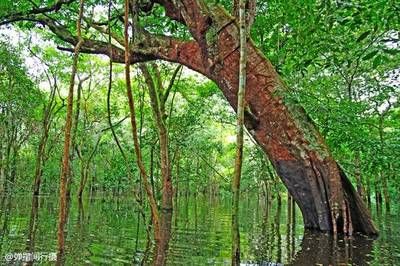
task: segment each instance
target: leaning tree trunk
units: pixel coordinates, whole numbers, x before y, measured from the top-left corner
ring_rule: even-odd
[[[370,234],[377,234],[377,230],[372,222],[369,212],[344,173],[333,158],[323,138],[305,111],[295,100],[291,99],[289,90],[279,76],[270,62],[255,46],[249,38],[247,42],[247,65],[245,125],[250,133],[268,156],[279,176],[302,211],[305,227],[311,229],[336,233],[341,231],[349,235],[354,231]],[[237,100],[239,61],[239,29],[235,19],[219,6],[205,7],[194,1],[188,0],[191,6],[182,15],[196,41],[183,42],[171,39],[168,44],[170,49],[159,50],[155,57],[166,60],[181,63],[215,81],[232,107],[236,110]],[[167,15],[173,18],[175,9],[167,8]]]
[[[353,230],[369,234],[376,234],[377,231],[366,208],[347,177],[333,158],[324,140],[303,108],[289,96],[289,91],[276,72],[271,64],[249,39],[247,46],[247,65],[246,100],[248,108],[245,112],[245,119],[246,127],[257,142],[267,154],[275,169],[302,211],[305,227],[325,231],[343,231],[350,235]],[[236,111],[238,80],[239,58],[238,44],[239,38],[238,27],[226,13],[217,8],[212,13],[212,22],[207,30],[216,33],[215,41],[209,42],[209,37],[205,47],[200,46],[202,57],[206,54],[208,65],[205,69],[205,74],[216,82],[231,105]],[[214,52],[215,56],[211,56],[210,51]]]

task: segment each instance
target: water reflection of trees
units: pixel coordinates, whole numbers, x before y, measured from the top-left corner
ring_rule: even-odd
[[[275,202],[269,199],[262,208],[263,208],[260,226],[260,231],[258,235],[256,235],[252,241],[252,245],[251,252],[258,264],[265,265],[267,262],[270,265],[280,265],[286,261],[290,261],[293,257],[295,253],[296,233],[295,227],[296,223],[296,209],[293,201],[291,197],[288,197],[287,203],[283,204],[281,199],[279,199]]]
[[[229,213],[228,202],[215,202],[205,197],[179,198],[175,213],[163,213],[163,238],[165,242],[155,246],[149,226],[149,216],[144,219],[136,214],[130,203],[119,202],[112,199],[94,201],[90,199],[83,204],[73,204],[69,229],[69,250],[67,264],[74,263],[78,265],[86,260],[110,263],[110,255],[123,262],[131,262],[135,265],[151,265],[158,259],[167,264],[201,265],[204,261],[221,265],[229,255]],[[244,249],[244,262],[250,258],[253,264],[266,265],[346,265],[386,264],[396,265],[397,234],[394,229],[398,221],[392,217],[383,215],[378,219],[382,233],[380,239],[376,241],[356,235],[352,238],[342,238],[334,239],[327,235],[306,231],[303,236],[300,223],[296,226],[301,220],[300,213],[291,200],[287,201],[283,199],[280,207],[276,200],[266,205],[259,205],[250,200],[241,213],[243,243],[247,246],[247,236],[250,241],[248,252]],[[48,241],[54,234],[45,225],[55,217],[54,212],[48,213],[54,206],[46,207],[52,199],[34,197],[31,202],[27,199],[30,204],[16,204],[16,199],[0,197],[0,231],[0,252],[24,251],[29,253],[54,250],[54,246]],[[9,238],[10,227],[23,232],[19,241]],[[15,222],[21,213],[30,218],[23,223]],[[10,247],[18,242],[23,244],[22,249]],[[129,227],[126,220],[121,220],[129,218]]]
[[[300,214],[293,200],[289,196],[288,200],[281,203],[274,201],[268,201],[262,208],[259,226],[259,231],[252,239],[250,256],[254,257],[255,262],[259,265],[284,265],[284,264],[304,266],[315,265],[367,265],[372,258],[371,254],[373,245],[373,239],[360,235],[356,235],[351,238],[340,236],[336,239],[329,235],[318,232],[305,231],[300,243],[301,232],[296,231],[296,225],[299,221],[299,217],[295,216]]]

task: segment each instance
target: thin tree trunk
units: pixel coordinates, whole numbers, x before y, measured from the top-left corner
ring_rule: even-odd
[[[388,188],[388,178],[386,174],[384,172],[382,168],[381,168],[379,173],[380,181],[382,182],[382,186],[383,194],[385,202],[385,208],[387,212],[390,212],[390,198]],[[379,128],[380,148],[381,156],[384,157],[385,150],[384,135],[384,130],[383,132],[384,126],[384,114],[381,114],[379,118]],[[381,164],[386,165],[386,161]],[[380,200],[380,203],[382,203],[382,200]],[[383,167],[385,166],[380,166]]]
[[[7,136],[6,148],[5,157],[5,165],[4,169],[5,175],[3,186],[4,187],[4,191],[8,192],[8,184],[10,177],[10,162],[11,150],[11,146],[13,142],[12,138],[10,133],[8,131]]]
[[[173,191],[169,156],[168,139],[168,132],[165,123],[165,98],[163,97],[160,102],[159,94],[164,97],[161,78],[155,65],[153,69],[156,73],[158,81],[156,85],[146,65],[144,64],[140,64],[140,69],[144,76],[149,92],[153,114],[156,123],[160,146],[160,160],[162,180],[162,199],[161,206],[162,210],[161,223],[160,241],[156,247],[157,251],[156,252],[154,265],[166,265],[166,254],[170,237],[171,229],[171,223],[173,208]]]
[[[176,154],[176,161],[177,159],[176,166],[176,173],[174,179],[175,177],[175,190],[174,194],[175,198],[175,205],[177,205],[177,203],[179,195],[179,185],[180,179],[179,181],[180,175],[180,154],[179,147],[177,147]],[[176,209],[176,206],[175,207]]]
[[[14,184],[17,173],[17,160],[19,156],[19,145],[15,143],[12,146],[13,148],[11,169],[10,174],[10,183],[13,184]]]
[[[279,265],[282,261],[282,239],[280,230],[281,214],[281,204],[278,204],[274,223],[276,236],[277,237],[277,241],[276,245],[277,249],[277,264]]]
[[[390,198],[388,186],[388,179],[385,173],[381,169],[380,174],[381,179],[383,182],[382,186],[383,188],[383,192],[385,203],[385,208],[387,213],[390,213]]]
[[[173,190],[171,168],[171,163],[169,155],[168,134],[168,130],[166,124],[166,110],[165,105],[178,73],[182,66],[177,67],[173,74],[168,87],[164,89],[160,73],[156,64],[153,64],[153,70],[155,74],[156,82],[153,79],[145,64],[141,64],[140,68],[144,76],[149,92],[153,114],[156,123],[160,146],[160,161],[162,180],[162,200],[161,204],[162,212],[160,227],[160,241],[156,247],[156,251],[154,265],[165,265],[166,263],[167,253],[171,236],[171,224],[173,213]]]
[[[292,243],[291,232],[292,214],[292,202],[290,194],[288,192],[287,199],[287,214],[286,233],[286,252],[289,263],[290,262],[292,258],[291,257],[291,241]]]
[[[0,145],[0,190],[1,194],[4,193],[5,189],[5,183],[6,179],[5,172],[5,163],[3,149],[3,142],[1,142]],[[3,139],[2,135],[0,135],[1,138]],[[0,133],[2,133],[1,131]]]
[[[296,230],[296,204],[293,198],[294,197],[291,197],[292,205],[292,211],[291,232],[292,244],[291,250],[292,252],[291,257],[294,258],[295,256],[295,246],[296,236],[295,238]]]
[[[85,172],[86,164],[82,154],[81,151],[80,147],[77,148],[78,157],[80,161],[80,182],[78,192],[78,201],[81,201],[82,197],[83,189],[83,181],[85,178]]]
[[[162,189],[162,206],[163,210],[170,209],[172,210],[172,196],[173,194],[171,178],[171,172],[169,156],[168,141],[168,134],[167,129],[165,125],[164,115],[165,111],[164,102],[159,100],[159,95],[163,92],[159,90],[157,91],[156,85],[150,74],[146,65],[142,64],[141,63],[140,68],[145,78],[149,91],[154,118],[156,122],[160,145],[160,157],[161,173],[163,182]],[[159,81],[158,84],[160,86],[161,81]]]
[[[244,120],[245,97],[246,77],[247,51],[247,36],[245,12],[245,0],[239,0],[239,34],[240,38],[239,75],[239,80],[237,98],[237,119],[236,154],[234,172],[232,183],[232,255],[232,265],[239,266],[240,264],[240,242],[239,217],[240,184],[243,156],[243,142]]]
[[[366,178],[367,182],[366,195],[367,193],[366,197],[367,195],[367,204],[368,208],[371,208],[371,183],[370,178]]]
[[[111,117],[111,103],[110,105],[112,88],[113,77],[112,73],[113,69],[113,64],[111,58],[109,61],[109,78],[107,96],[107,120],[114,140],[124,160],[125,164],[127,168],[127,174],[130,179],[131,177],[131,170],[130,165],[128,161],[128,159],[121,145],[117,135],[114,128]],[[111,8],[112,4],[111,0],[109,1],[108,18],[108,26],[110,30],[111,28]],[[109,52],[112,58],[111,40],[111,29],[108,36],[108,42],[110,46]]]
[[[37,231],[38,223],[38,197],[34,195],[33,196],[32,198],[31,209],[28,232],[28,237],[26,243],[26,252],[33,253],[35,249],[36,231]],[[28,261],[26,265],[33,265],[33,259],[32,261]]]
[[[37,153],[37,155],[35,167],[35,175],[33,189],[33,195],[39,195],[40,191],[40,187],[41,181],[42,172],[43,158],[46,144],[47,138],[46,140],[43,136],[40,141]]]
[[[69,159],[71,139],[72,116],[73,114],[73,97],[75,78],[77,70],[80,49],[83,42],[81,35],[81,22],[83,15],[83,4],[84,0],[80,0],[79,11],[79,15],[77,21],[77,31],[78,41],[74,49],[74,54],[70,81],[68,93],[67,106],[67,114],[65,128],[65,134],[63,155],[62,164],[61,174],[60,179],[60,189],[58,231],[57,235],[58,241],[57,265],[63,264],[63,258],[65,250],[65,235],[64,231],[67,218],[67,183],[69,171]]]
[[[96,152],[101,139],[101,135],[100,135],[97,140],[95,145],[89,157],[86,162],[85,162],[82,157],[82,163],[83,163],[82,167],[83,169],[81,172],[81,177],[80,184],[78,192],[78,199],[81,200],[82,198],[83,192],[85,188],[87,181],[89,173],[89,170],[90,164]]]
[[[355,157],[355,175],[357,191],[360,197],[365,200],[365,190],[362,182],[361,165],[360,151],[357,151]]]
[[[47,142],[48,141],[49,133],[51,122],[52,111],[54,106],[55,94],[55,85],[51,86],[49,79],[49,84],[51,87],[50,99],[44,111],[44,115],[42,124],[43,126],[43,130],[38,149],[37,154],[35,169],[35,175],[33,189],[33,195],[39,195],[40,191],[41,178],[42,176],[45,158],[45,154]]]
[[[156,194],[154,180],[154,146],[151,147],[150,156],[150,178],[151,186],[153,194],[154,195]]]
[[[376,208],[379,209],[380,209],[382,203],[382,199],[381,190],[379,183],[381,183],[377,180],[381,179],[380,175],[382,173],[380,173],[376,175],[375,176],[374,188],[375,190],[375,198]]]
[[[76,108],[75,112],[75,116],[73,120],[71,140],[71,144],[72,149],[70,152],[70,159],[69,172],[67,180],[67,197],[70,197],[71,189],[73,181],[73,167],[72,163],[74,162],[75,157],[75,153],[74,149],[78,149],[77,146],[76,141],[78,133],[79,119],[80,121],[81,98],[83,87],[83,82],[87,80],[90,76],[81,79],[78,77],[79,80],[77,90]],[[85,162],[81,162],[82,165]]]
[[[147,195],[149,200],[152,216],[152,221],[154,228],[154,237],[156,242],[159,242],[160,237],[159,220],[159,215],[156,202],[151,188],[148,182],[148,177],[142,160],[142,156],[140,147],[138,139],[137,128],[135,113],[135,107],[132,92],[131,82],[130,75],[130,58],[129,35],[128,31],[129,25],[129,0],[125,0],[124,17],[124,33],[125,55],[125,74],[127,94],[130,113],[130,117],[132,130],[132,134],[134,143],[134,148],[136,156],[136,160],[144,186]]]

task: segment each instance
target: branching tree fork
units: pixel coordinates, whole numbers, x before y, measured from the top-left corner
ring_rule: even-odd
[[[169,83],[168,87],[164,88],[162,79],[160,73],[156,64],[152,64],[152,69],[154,73],[154,79],[152,76],[147,65],[142,62],[139,66],[145,80],[149,93],[151,105],[159,139],[160,147],[160,159],[162,183],[162,197],[161,206],[162,214],[160,224],[160,238],[157,244],[154,265],[166,265],[166,252],[168,249],[168,245],[171,234],[171,224],[173,208],[173,192],[171,168],[171,162],[169,152],[169,145],[168,130],[166,124],[166,120],[167,118],[165,105],[178,73],[181,68],[180,66],[176,68]]]

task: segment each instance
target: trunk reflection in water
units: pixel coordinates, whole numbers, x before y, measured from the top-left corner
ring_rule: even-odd
[[[362,236],[357,235],[352,238],[340,238],[336,242],[333,237],[325,234],[319,234],[314,232],[306,231],[301,244],[301,250],[296,255],[291,264],[294,265],[304,266],[313,265],[370,265],[372,258],[371,253],[373,245],[373,239],[369,239]]]
[[[161,223],[163,236],[158,247],[154,247],[153,235],[148,230],[150,219],[149,213],[143,218],[135,208],[136,202],[130,196],[118,198],[97,193],[96,198],[85,199],[80,204],[76,199],[71,202],[69,219],[66,227],[67,231],[65,265],[149,265],[155,259],[167,265],[230,265],[231,245],[230,225],[231,227],[230,200],[206,195],[184,196],[177,199],[173,215],[169,212],[161,212],[162,216],[165,220]],[[348,265],[400,265],[400,244],[400,217],[373,213],[381,233],[377,241],[356,235],[351,239],[338,238],[336,242],[327,235],[303,231],[302,218],[300,212],[290,197],[282,196],[280,207],[276,198],[269,197],[268,202],[261,196],[253,195],[243,194],[240,209],[240,219],[242,263],[249,265]],[[5,256],[10,253],[37,252],[49,253],[57,251],[57,201],[55,197],[0,197],[0,265],[6,265]]]
[[[33,253],[35,249],[35,237],[37,228],[38,220],[38,196],[34,196],[32,197],[31,210],[29,224],[28,233],[28,237],[26,243],[26,252],[33,254]],[[26,264],[28,265],[34,265],[31,261]]]

